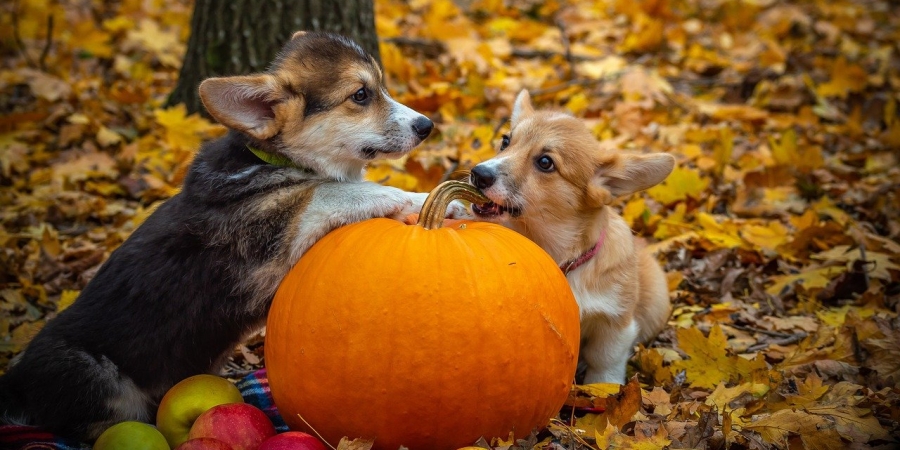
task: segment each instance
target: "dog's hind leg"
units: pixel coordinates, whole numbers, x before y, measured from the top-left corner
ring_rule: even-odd
[[[118,422],[127,420],[148,421],[152,418],[152,401],[127,377],[122,375],[115,364],[104,356],[95,356],[59,341],[48,342],[33,341],[19,362],[13,366],[0,382],[0,396],[4,401],[1,422],[38,426],[59,435],[86,440],[93,440],[108,427]]]

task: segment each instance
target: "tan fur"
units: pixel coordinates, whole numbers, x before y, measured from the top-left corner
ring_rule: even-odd
[[[578,257],[593,247],[604,232],[605,238],[599,252],[586,263],[568,273],[567,277],[581,309],[582,323],[582,359],[588,365],[584,382],[624,382],[626,364],[635,343],[651,341],[664,327],[671,311],[665,276],[657,261],[635,239],[628,225],[610,205],[617,197],[648,188],[662,181],[673,170],[674,158],[667,154],[639,155],[604,148],[580,121],[564,113],[534,110],[526,91],[517,98],[513,111],[509,147],[472,170],[473,184],[479,185],[478,176],[492,176],[491,185],[481,189],[497,205],[517,211],[479,215],[484,219],[501,223],[527,236],[543,248],[560,264]],[[545,156],[552,160],[553,170],[539,170],[538,161]]]

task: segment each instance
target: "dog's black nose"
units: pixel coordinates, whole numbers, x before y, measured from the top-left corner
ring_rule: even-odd
[[[484,165],[479,164],[474,167],[471,172],[470,177],[472,184],[482,190],[487,189],[495,183],[496,179],[496,175],[492,169]]]
[[[424,116],[420,116],[412,123],[412,127],[414,131],[419,138],[423,140],[429,136],[433,128],[433,122]]]

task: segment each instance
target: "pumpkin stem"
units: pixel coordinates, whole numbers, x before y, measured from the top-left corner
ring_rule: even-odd
[[[472,185],[458,181],[446,181],[437,186],[428,196],[423,205],[417,224],[428,230],[440,228],[443,222],[447,208],[453,200],[462,199],[477,203],[486,203],[491,201]]]

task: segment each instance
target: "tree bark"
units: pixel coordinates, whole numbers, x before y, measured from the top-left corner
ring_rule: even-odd
[[[245,74],[264,71],[280,49],[296,31],[329,31],[347,36],[355,40],[380,62],[374,16],[373,0],[227,0],[196,0],[191,23],[191,33],[177,85],[167,101],[168,106],[184,102],[189,113],[198,112],[208,116],[200,101],[198,93],[199,83],[208,77]]]

